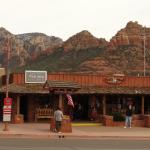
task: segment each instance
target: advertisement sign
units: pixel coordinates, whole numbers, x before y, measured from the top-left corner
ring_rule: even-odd
[[[26,71],[25,72],[25,83],[45,83],[47,79],[47,71],[34,71],[28,70]]]
[[[11,114],[6,114],[8,115],[3,115],[3,122],[10,122],[11,120]]]
[[[9,97],[5,98],[4,99],[3,113],[3,120],[4,122],[8,122],[11,121],[11,112],[12,108],[11,110],[12,104],[12,98],[7,98]]]
[[[4,123],[6,121],[11,121],[11,106],[4,106],[3,109],[3,119]]]
[[[12,105],[12,98],[4,98],[4,105],[8,105],[6,106],[11,105]]]

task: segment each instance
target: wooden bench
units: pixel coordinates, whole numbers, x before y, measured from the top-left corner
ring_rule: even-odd
[[[53,109],[47,108],[37,108],[35,114],[35,121],[36,123],[38,119],[48,119],[53,117]]]

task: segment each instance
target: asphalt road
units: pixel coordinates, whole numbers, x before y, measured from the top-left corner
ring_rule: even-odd
[[[44,139],[26,138],[0,138],[0,150],[150,150],[150,144],[149,140],[131,140],[107,139],[54,139],[48,138]]]

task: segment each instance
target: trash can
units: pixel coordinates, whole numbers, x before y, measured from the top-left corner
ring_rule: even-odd
[[[18,115],[15,115],[14,123],[17,124],[25,123],[24,122],[24,115],[20,114],[16,114]]]

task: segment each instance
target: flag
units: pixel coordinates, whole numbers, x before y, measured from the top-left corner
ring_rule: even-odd
[[[67,99],[68,101],[68,105],[69,105],[73,107],[74,107],[73,99],[72,98],[70,94],[66,94]]]

